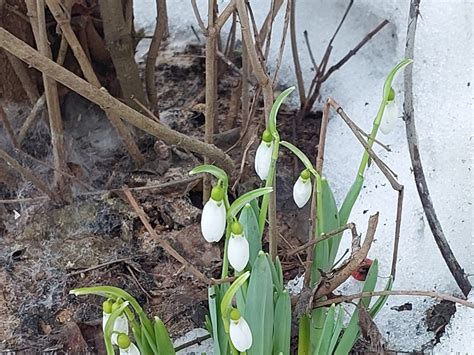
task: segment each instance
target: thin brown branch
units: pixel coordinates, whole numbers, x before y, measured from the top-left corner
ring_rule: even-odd
[[[313,307],[315,308],[322,307],[349,301],[366,297],[391,296],[413,296],[428,297],[460,304],[470,308],[474,308],[474,303],[449,295],[432,291],[412,290],[389,290],[385,291],[363,292],[361,293],[336,297],[314,303]]]
[[[231,174],[234,166],[231,158],[221,150],[214,146],[207,144],[187,135],[178,132],[156,122],[144,115],[124,104],[110,95],[104,88],[99,89],[88,83],[79,77],[40,54],[21,40],[14,36],[4,29],[0,27],[0,46],[35,68],[41,71],[46,75],[53,78],[67,87],[100,106],[114,113],[131,124],[162,140],[167,144],[179,146],[193,152],[209,157],[211,161],[218,161],[227,172]]]
[[[300,99],[300,107],[303,107],[306,101],[306,96],[304,84],[298,50],[297,46],[296,31],[296,14],[295,16],[296,8],[296,0],[287,0],[291,3],[290,24],[290,34],[292,54],[295,69],[295,73],[297,81],[297,86]]]
[[[67,188],[63,180],[63,176],[57,172],[67,170],[66,161],[66,155],[63,132],[63,126],[60,107],[58,89],[56,81],[44,74],[43,79],[46,101],[48,109],[49,122],[50,126],[53,155],[55,169],[54,176],[54,184],[60,189]],[[38,26],[37,29],[37,46],[42,55],[49,59],[52,57],[47,37],[45,15],[44,0],[36,0],[36,12]],[[30,5],[28,11],[35,11]]]
[[[155,78],[155,71],[156,61],[158,57],[159,50],[167,28],[168,17],[167,14],[166,0],[156,0],[156,6],[157,12],[156,23],[152,41],[151,41],[147,56],[145,70],[145,81],[147,94],[150,107],[153,112],[157,113],[157,100],[158,102]]]
[[[408,144],[415,181],[419,196],[434,239],[451,273],[465,296],[470,293],[472,286],[467,276],[457,260],[448,242],[436,213],[433,201],[432,201],[422,165],[415,122],[415,115],[413,101],[413,90],[412,65],[405,67],[404,78],[404,119],[406,127],[406,132]],[[411,0],[410,5],[405,53],[405,58],[414,59],[414,49],[416,28],[419,11],[420,0]]]
[[[393,189],[397,191],[401,190],[403,185],[399,184],[396,177],[392,171],[377,155],[362,136],[354,125],[353,121],[349,117],[345,112],[340,105],[331,98],[329,98],[328,101],[333,109],[335,110],[348,126],[367,152],[371,158],[379,168],[390,183]]]
[[[345,225],[338,228],[333,231],[321,234],[318,238],[314,238],[310,241],[302,245],[291,250],[287,253],[288,256],[292,256],[296,254],[298,254],[302,252],[306,249],[308,249],[321,242],[330,238],[336,236],[346,230],[355,228],[355,225],[353,223],[349,223]]]
[[[46,103],[44,94],[43,93],[34,105],[31,111],[25,120],[22,126],[18,135],[18,141],[20,145],[25,138],[28,131],[35,121],[37,116],[39,116],[40,113],[43,109]]]
[[[332,73],[339,69],[365,45],[369,40],[379,32],[382,28],[386,26],[389,22],[388,20],[384,20],[384,21],[371,31],[352,49],[340,60],[326,71],[324,75],[321,79],[322,82],[326,81]]]
[[[191,273],[199,280],[208,285],[212,283],[210,279],[202,273],[196,268],[188,261],[175,250],[168,242],[159,236],[153,228],[148,221],[145,213],[136,200],[133,196],[129,189],[125,187],[123,190],[131,206],[140,219],[143,224],[147,230],[151,238],[157,242],[168,254],[174,258],[184,266]]]
[[[138,187],[129,188],[130,191],[140,191],[153,190],[160,191],[174,187],[183,184],[190,185],[196,182],[202,178],[198,176],[194,176],[164,183],[152,184],[144,186]],[[25,198],[5,200],[0,200],[0,204],[7,204],[30,203],[39,202],[50,199],[48,196],[38,196],[40,197],[29,198]],[[93,191],[89,192],[77,193],[74,197],[82,197],[102,195],[106,194],[123,192],[123,188],[117,188],[115,189],[106,189]]]
[[[19,173],[26,181],[30,181],[32,183],[50,199],[55,202],[58,202],[59,200],[54,192],[39,178],[29,169],[24,167],[20,164],[4,150],[0,148],[0,159],[3,159],[11,168]]]
[[[286,10],[285,15],[283,28],[282,33],[282,37],[280,45],[279,52],[277,59],[274,74],[272,79],[274,86],[277,81],[278,76],[282,61],[283,54],[285,46],[288,28],[289,22],[290,21],[291,5],[290,1],[288,1]]]
[[[192,8],[197,21],[200,28],[202,32],[206,37],[207,35],[207,29],[203,21],[196,3],[196,0],[191,0]]]
[[[86,80],[93,85],[98,88],[102,86],[95,73],[93,68],[76,35],[73,30],[69,20],[69,16],[65,9],[58,0],[45,0],[48,6],[55,19],[61,28],[63,34],[70,46],[73,52],[75,57],[79,64]],[[141,165],[145,162],[144,158],[135,142],[133,137],[130,131],[119,117],[111,112],[106,110],[107,117],[121,139],[130,155],[137,165]]]
[[[13,146],[17,148],[19,146],[18,143],[15,133],[5,112],[2,106],[0,106],[0,122],[2,123]]]
[[[7,58],[16,75],[21,83],[32,105],[38,100],[39,96],[38,90],[29,73],[24,63],[17,58],[11,54],[7,52]]]
[[[314,300],[327,295],[328,295],[338,287],[350,277],[351,273],[359,267],[362,261],[366,258],[374,239],[378,221],[378,213],[370,216],[366,234],[363,244],[359,247],[354,247],[354,243],[358,242],[357,236],[353,234],[353,244],[352,253],[349,260],[331,274],[330,278],[324,278],[318,286],[314,295]]]
[[[308,53],[310,57],[310,59],[313,65],[314,70],[317,72],[319,71],[319,67],[315,60],[309,40],[308,31],[305,30],[304,33],[305,42],[307,47]]]

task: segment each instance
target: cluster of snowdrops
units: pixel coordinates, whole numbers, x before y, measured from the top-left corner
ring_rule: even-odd
[[[280,146],[287,148],[300,159],[304,167],[293,187],[294,202],[300,209],[312,199],[316,202],[314,239],[347,223],[353,206],[361,191],[368,159],[365,151],[356,178],[341,206],[338,207],[327,179],[318,173],[308,157],[292,143],[281,141],[276,124],[277,113],[282,102],[294,90],[290,87],[277,98],[272,108],[268,122],[255,156],[255,171],[265,185],[240,196],[230,204],[228,196],[228,176],[221,168],[211,165],[201,165],[192,170],[191,174],[209,173],[216,178],[210,198],[204,205],[201,221],[202,236],[209,242],[219,242],[224,238],[223,258],[221,276],[223,280],[233,276],[233,281],[210,286],[208,290],[209,314],[203,322],[212,337],[215,354],[256,354],[290,354],[292,319],[291,300],[283,279],[283,273],[278,256],[274,260],[262,250],[262,241],[268,217],[269,198],[272,191]],[[166,355],[175,353],[173,344],[165,326],[159,317],[149,318],[135,299],[124,290],[109,286],[97,286],[72,290],[75,295],[97,294],[106,298],[103,304],[103,323],[104,339],[108,355],[114,354],[116,347],[121,354],[145,354]],[[298,354],[348,354],[359,336],[358,309],[353,309],[348,323],[344,322],[345,309],[340,304],[327,307],[322,307],[311,310],[298,319]],[[395,126],[398,114],[392,82],[397,72],[412,61],[404,60],[392,69],[385,82],[380,106],[367,142],[372,147],[379,128],[383,133],[389,133]],[[311,265],[311,287],[317,285],[323,274],[329,272],[335,267],[337,255],[343,232],[314,245],[314,258]],[[374,259],[363,282],[363,291],[374,291],[377,282],[378,264]],[[367,308],[369,315],[374,317],[386,301],[386,297],[382,296],[372,303],[370,297],[361,298],[358,305]],[[384,289],[391,289],[393,280],[389,279]],[[133,334],[133,343],[130,336],[130,328]]]

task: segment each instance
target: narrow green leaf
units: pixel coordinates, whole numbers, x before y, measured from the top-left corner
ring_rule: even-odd
[[[341,333],[343,327],[344,311],[343,307],[339,305],[338,307],[337,305],[338,311],[338,313],[333,332],[328,351],[328,354],[333,354],[335,347]]]
[[[314,354],[317,347],[318,347],[321,340],[322,334],[326,320],[327,310],[325,306],[320,308],[316,308],[311,311],[310,326],[310,334],[311,354]]]
[[[279,294],[274,311],[275,317],[273,335],[273,354],[279,354],[290,355],[291,325],[291,302],[290,297],[287,290],[285,290]]]
[[[248,323],[252,333],[253,343],[247,354],[250,355],[259,355],[271,353],[273,344],[273,324],[274,316],[273,287],[272,276],[270,266],[264,253],[260,251],[253,268],[249,283],[245,313],[244,317]]]
[[[329,354],[330,343],[333,333],[335,321],[335,306],[333,303],[329,308],[326,314],[326,317],[321,335],[315,350],[313,354]]]
[[[155,338],[158,350],[159,355],[174,355],[175,351],[171,340],[168,332],[163,322],[160,318],[155,316],[154,319],[154,328]]]
[[[281,141],[280,144],[288,149],[294,154],[298,157],[305,167],[307,169],[315,176],[319,175],[318,174],[314,168],[311,162],[307,156],[298,148],[291,143],[286,141]]]
[[[362,292],[373,292],[375,289],[377,283],[378,273],[378,261],[379,260],[375,259],[369,269],[367,273],[366,278]],[[368,309],[371,301],[371,297],[365,297],[360,300],[360,302]]]
[[[310,353],[310,322],[309,317],[305,314],[303,315],[302,315],[299,322],[298,341],[298,355],[309,355]]]
[[[322,201],[317,201],[318,215],[318,221],[317,225],[318,231],[318,236],[324,233],[327,233],[336,229],[340,226],[339,213],[332,190],[326,178],[322,177],[321,182],[322,195],[321,193]],[[341,233],[328,239],[327,238],[329,251],[328,263],[326,267],[328,272],[333,265],[340,243],[343,234]]]
[[[241,211],[239,218],[239,221],[243,227],[245,237],[246,237],[249,243],[249,263],[251,267],[253,266],[256,258],[260,250],[262,250],[262,234],[260,233],[257,216],[252,208],[251,204],[246,204]]]
[[[347,194],[339,211],[340,221],[341,226],[346,224],[348,221],[353,207],[359,195],[363,185],[364,181],[364,177],[358,174],[353,184]]]
[[[228,182],[228,177],[225,171],[224,170],[213,165],[201,165],[196,167],[189,172],[189,175],[193,175],[201,173],[208,173],[212,175],[226,183]]]
[[[231,218],[235,217],[244,206],[249,203],[253,200],[259,197],[267,194],[273,191],[273,187],[262,187],[264,188],[259,188],[248,192],[242,195],[233,202],[228,211],[228,217]]]
[[[269,129],[271,134],[275,136],[275,135],[278,136],[277,127],[277,115],[280,107],[283,102],[286,98],[288,96],[294,91],[295,87],[289,87],[280,94],[275,101],[272,106],[269,117],[268,126]]]
[[[228,338],[225,332],[224,327],[222,323],[222,318],[220,312],[220,307],[216,306],[220,303],[220,289],[218,285],[215,285],[208,288],[208,299],[210,320],[212,325],[212,335],[214,346],[214,355],[227,355],[228,343]]]

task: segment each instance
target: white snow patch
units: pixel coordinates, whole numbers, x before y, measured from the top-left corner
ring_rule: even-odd
[[[421,17],[418,22],[414,69],[415,116],[419,136],[421,156],[432,197],[440,220],[452,249],[467,274],[474,274],[473,209],[473,109],[473,44],[472,37],[474,5],[472,0],[421,1]],[[360,0],[355,3],[335,42],[330,65],[339,59],[381,21],[386,18],[391,22],[323,85],[322,97],[334,97],[355,122],[365,130],[369,130],[379,105],[384,79],[391,68],[403,58],[409,0],[383,1]],[[425,289],[459,295],[460,292],[442,259],[426,221],[413,179],[403,123],[401,119],[393,133],[378,137],[393,149],[389,154],[378,147],[374,149],[398,175],[400,182],[406,187],[397,274],[394,289]],[[379,226],[370,257],[380,259],[380,288],[383,288],[390,269],[397,195],[385,180],[376,166],[369,169],[361,196],[355,206],[350,220],[356,223],[359,232],[365,233],[369,214],[380,212]],[[392,349],[409,351],[418,350],[434,336],[426,330],[423,318],[427,309],[433,304],[433,300],[411,297],[391,297],[377,318],[377,323]],[[304,44],[303,31],[308,31],[315,57],[319,60],[347,4],[347,0],[302,0],[297,2],[297,27],[299,51],[307,88],[312,78],[311,63]],[[332,112],[326,149],[325,172],[340,204],[355,176],[362,152],[362,148],[342,121]],[[171,34],[179,43],[198,42],[190,26],[200,33],[189,0],[168,1]],[[472,342],[472,312],[459,308],[450,330],[440,346],[440,353],[453,349],[464,352],[474,350]],[[150,33],[156,16],[154,0],[135,0],[136,22]],[[281,85],[288,86],[296,84],[288,37],[280,77]],[[261,24],[269,8],[269,1],[251,1],[257,21]],[[283,21],[281,15],[275,27],[270,61],[277,56]],[[395,81],[396,100],[402,113],[402,80],[400,75]],[[397,312],[389,308],[406,302],[413,303],[413,311]],[[206,0],[197,0],[202,16],[206,22]],[[350,237],[347,233],[341,246],[341,252],[349,247]],[[221,10],[228,1],[218,1]],[[296,103],[297,95],[293,94],[292,101]]]
[[[205,353],[210,355],[213,354],[213,343],[212,339],[207,339],[198,344],[193,345],[182,350],[177,352],[177,355],[188,355],[201,354]],[[181,337],[175,340],[173,345],[176,347],[178,346],[194,340],[200,337],[204,336],[208,334],[207,330],[201,328],[197,328],[188,332]]]

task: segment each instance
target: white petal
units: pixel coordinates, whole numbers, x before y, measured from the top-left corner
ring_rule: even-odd
[[[271,163],[271,159],[273,147],[273,142],[269,144],[262,141],[257,149],[255,157],[255,169],[257,174],[261,180],[266,180],[268,176],[269,170]]]
[[[129,328],[128,325],[128,320],[125,314],[122,314],[116,319],[114,323],[113,332],[115,332],[124,333],[128,335]],[[117,339],[118,335],[117,333],[113,333],[111,338],[114,345],[117,345]]]
[[[241,317],[238,321],[232,321],[231,319],[230,326],[230,330],[229,332],[232,343],[237,350],[241,352],[247,351],[251,347],[252,343],[252,334],[250,329],[245,319]]]
[[[136,345],[132,343],[130,343],[130,346],[126,349],[121,349],[120,347],[120,355],[140,355],[140,352]]]
[[[389,134],[394,128],[397,122],[398,116],[398,109],[396,104],[395,101],[391,101],[386,105],[380,125],[380,129],[383,134]]]
[[[204,206],[202,214],[201,223],[201,231],[204,238],[209,242],[218,242],[222,237],[225,231],[226,221],[226,211],[225,206],[223,201],[217,202],[211,198],[210,198]]]
[[[103,312],[102,328],[105,333],[105,330],[106,324],[108,320],[110,317],[111,313],[107,313]]]
[[[232,234],[229,240],[228,247],[228,259],[230,264],[237,272],[241,272],[247,264],[249,260],[249,244],[247,240],[243,235],[244,234],[238,235],[234,235]]]
[[[295,202],[299,208],[302,208],[307,203],[311,196],[312,188],[311,180],[309,179],[308,178],[305,182],[300,176],[296,182],[293,188],[293,197]]]

